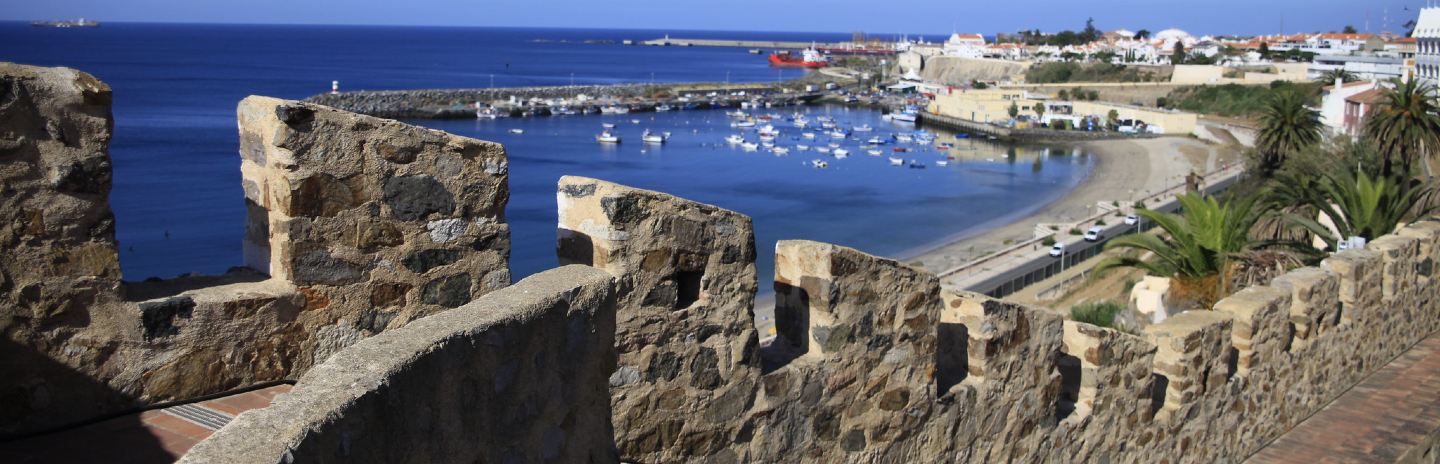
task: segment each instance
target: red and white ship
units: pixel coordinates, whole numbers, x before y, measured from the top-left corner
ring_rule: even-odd
[[[828,61],[826,57],[818,51],[812,47],[808,49],[803,50],[801,56],[797,57],[789,53],[774,53],[769,56],[769,61],[773,66],[790,67],[822,68],[828,65]]]

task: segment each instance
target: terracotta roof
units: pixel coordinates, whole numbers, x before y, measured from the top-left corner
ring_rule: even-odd
[[[1374,37],[1374,34],[1358,33],[1352,33],[1348,34],[1344,33],[1324,33],[1318,37],[1322,39],[1333,40],[1367,40],[1372,37]]]
[[[1380,101],[1384,94],[1383,89],[1377,88],[1359,93],[1350,97],[1346,98],[1346,102],[1353,102],[1365,105],[1372,105]]]
[[[1402,38],[1397,38],[1390,41],[1388,43],[1403,44],[1413,44],[1417,43],[1417,39],[1412,37],[1404,37]]]

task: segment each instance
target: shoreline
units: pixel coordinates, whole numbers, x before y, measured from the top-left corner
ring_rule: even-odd
[[[1236,149],[1182,137],[1162,137],[1150,139],[1119,139],[1078,142],[1079,146],[1096,158],[1094,168],[1078,184],[1055,199],[1015,214],[978,224],[969,224],[949,237],[929,243],[916,245],[893,258],[937,275],[1006,247],[1007,239],[1013,243],[1031,239],[1037,223],[1075,222],[1092,215],[1097,202],[1131,201],[1171,187],[1192,170],[1206,172],[1224,163],[1237,161],[1241,155]],[[753,307],[762,340],[768,337],[773,320],[775,294],[770,286],[761,285]],[[952,288],[942,276],[942,287]]]

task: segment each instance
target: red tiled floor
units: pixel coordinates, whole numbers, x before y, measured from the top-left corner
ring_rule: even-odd
[[[0,464],[65,463],[147,464],[173,462],[197,443],[213,434],[213,429],[163,410],[148,410],[140,413],[109,420],[77,428],[0,444]],[[290,391],[290,385],[281,385],[202,402],[198,405],[233,416],[245,411],[268,406],[276,395]]]
[[[1248,463],[1337,463],[1394,462],[1405,453],[1424,443],[1429,435],[1440,428],[1440,333],[1424,340],[1287,433],[1249,458]]]

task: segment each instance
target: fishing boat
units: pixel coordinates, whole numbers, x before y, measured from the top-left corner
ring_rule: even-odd
[[[822,121],[821,126],[824,129],[833,129],[837,127],[837,124],[833,121],[828,120],[826,121]]]
[[[881,156],[883,153],[883,151],[878,149],[871,149],[866,152],[871,156]]]
[[[915,123],[917,119],[916,113],[908,111],[904,111],[906,112],[894,113],[889,114],[889,120],[893,122],[908,123]]]
[[[755,120],[747,120],[749,119],[743,121],[732,123],[732,127],[741,128],[752,128],[756,126]]]
[[[835,138],[842,139],[848,137],[849,134],[845,131],[837,129],[830,132],[830,137]]]
[[[822,160],[816,159],[811,161],[811,164],[813,167],[821,169],[828,168],[828,162]]]
[[[822,68],[828,66],[828,59],[816,49],[812,47],[802,51],[800,56],[796,56],[787,52],[779,52],[771,54],[768,59],[772,66],[787,67]]]
[[[662,104],[655,107],[655,112],[666,112],[671,111],[675,108],[667,104]]]
[[[874,131],[872,127],[868,125],[861,125],[853,128],[852,130],[855,132],[869,132]]]
[[[746,151],[755,151],[759,149],[759,144],[754,143],[750,142],[741,143],[741,148]]]
[[[493,120],[502,117],[502,114],[493,107],[484,107],[486,108],[477,109],[476,114],[477,119],[488,119]]]
[[[904,159],[902,158],[897,158],[891,157],[887,159],[889,160],[889,161],[892,166],[900,166],[904,164]]]
[[[519,135],[524,133],[523,129],[514,128],[516,129],[511,129],[510,128],[509,133]]]
[[[642,135],[642,142],[653,144],[665,144],[669,137],[669,133],[658,134],[646,129]]]
[[[605,144],[618,144],[622,142],[619,136],[613,134],[608,130],[606,130],[601,133],[595,136],[595,140],[600,143]]]
[[[757,130],[757,133],[762,136],[769,136],[774,137],[779,135],[779,132],[773,125],[767,124],[765,126],[761,127]]]
[[[788,155],[790,151],[788,148],[782,147],[775,147],[771,150],[774,154],[779,156]]]
[[[725,141],[730,144],[740,144],[745,142],[744,138],[739,135],[731,135],[726,137]]]
[[[776,136],[771,134],[767,134],[761,133],[758,138],[763,142],[773,142],[776,138]]]
[[[841,148],[837,148],[832,151],[835,158],[839,159],[843,159],[848,157],[850,153],[848,150]]]
[[[888,142],[879,137],[872,137],[866,142],[873,145],[883,145]]]

